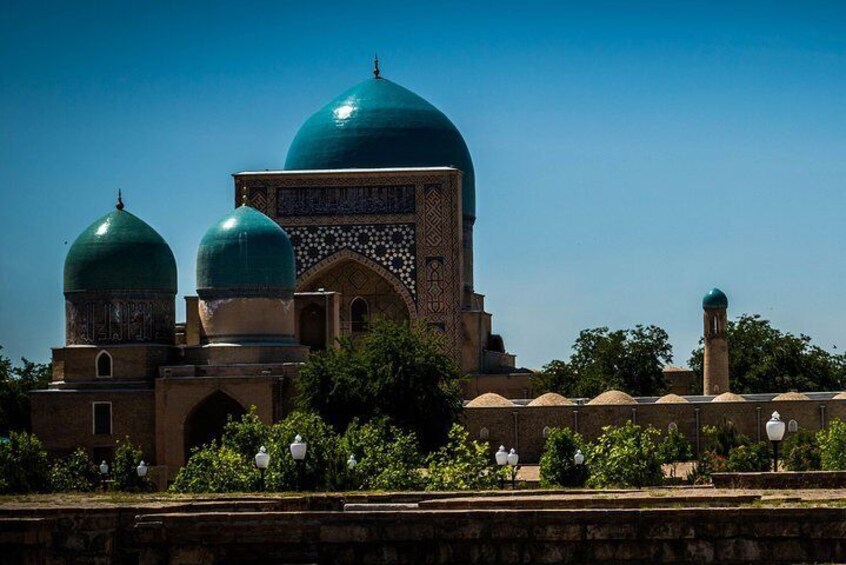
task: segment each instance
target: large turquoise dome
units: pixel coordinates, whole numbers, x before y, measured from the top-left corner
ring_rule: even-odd
[[[280,291],[293,291],[296,283],[296,271],[293,247],[286,232],[270,218],[251,207],[244,205],[222,218],[209,229],[200,243],[197,259],[197,285],[198,293],[216,290],[220,291],[233,290],[241,295],[274,293]]]
[[[285,164],[286,170],[451,166],[463,171],[462,203],[464,215],[475,217],[475,181],[473,164],[466,143],[455,125],[440,111],[424,99],[403,87],[383,78],[373,78],[356,85],[340,95],[310,117],[296,134],[288,152]]]
[[[113,290],[142,290],[177,293],[177,269],[174,255],[165,240],[149,225],[134,215],[122,209],[121,203],[118,209],[100,218],[85,229],[72,244],[66,257],[64,271],[64,291],[71,292]]]
[[[728,300],[726,295],[718,288],[712,288],[703,298],[702,304],[704,309],[723,309],[728,307]]]

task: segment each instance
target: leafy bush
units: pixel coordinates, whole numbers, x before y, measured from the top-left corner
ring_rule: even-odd
[[[705,450],[702,453],[692,473],[689,475],[688,480],[695,485],[703,485],[712,483],[711,478],[712,473],[726,472],[728,461],[727,457],[720,455],[715,450]]]
[[[787,470],[796,472],[821,470],[821,454],[816,434],[804,429],[792,435],[785,441],[783,450],[784,454],[784,465]]]
[[[493,460],[489,454],[489,447],[485,444],[469,440],[469,434],[463,427],[455,423],[449,431],[447,444],[427,457],[428,472],[426,490],[475,490],[496,488],[499,475]]]
[[[65,492],[70,491],[89,492],[96,489],[100,481],[100,473],[95,463],[90,460],[85,450],[80,448],[67,456],[55,462],[50,469],[48,481],[49,489],[54,492]]]
[[[541,484],[544,488],[559,486],[567,487],[582,486],[588,478],[587,464],[575,465],[574,458],[576,451],[585,447],[584,441],[580,435],[569,428],[555,428],[550,431],[546,441],[543,453],[540,460],[540,474]]]
[[[266,445],[270,459],[266,480],[268,490],[284,491],[295,490],[330,490],[344,486],[346,462],[337,450],[338,438],[333,429],[314,412],[294,412],[282,421],[271,427]],[[289,446],[294,442],[298,434],[307,445],[306,458],[297,465],[291,455]]]
[[[140,490],[142,485],[141,479],[137,474],[137,467],[143,458],[142,450],[131,443],[128,437],[123,442],[117,441],[117,445],[114,460],[109,471],[111,481],[111,487],[113,490],[135,492]]]
[[[616,427],[608,426],[602,428],[603,433],[590,448],[590,474],[588,485],[601,488],[617,486],[627,487],[631,486],[638,487],[661,484],[663,477],[661,461],[655,439],[659,432],[652,427],[644,429],[629,421],[623,426]]]
[[[0,484],[0,493],[21,493],[42,492],[46,491],[48,482],[48,466],[47,455],[40,441],[35,435],[25,432],[10,432],[8,442],[0,442],[0,476],[3,480]]]
[[[199,448],[194,448],[188,462],[179,472],[170,490],[174,492],[189,493],[195,493],[214,492],[218,493],[233,492],[246,492],[256,490],[259,484],[259,474],[252,461],[237,451],[227,446],[218,447],[214,441]]]
[[[839,419],[833,419],[829,424],[827,428],[820,430],[817,434],[817,440],[820,450],[820,461],[822,470],[846,470],[846,422]]]
[[[671,428],[658,446],[659,455],[663,464],[671,465],[671,475],[675,478],[677,464],[680,462],[685,462],[693,459],[693,452],[691,444],[687,440],[685,436],[676,428]]]
[[[221,445],[229,448],[239,453],[249,460],[253,459],[261,446],[268,446],[271,427],[263,422],[257,415],[255,406],[250,406],[249,411],[238,420],[233,420],[230,413],[222,435]]]
[[[746,445],[742,445],[732,448],[729,453],[727,464],[727,470],[730,472],[765,472],[771,470],[771,459],[769,449],[765,442],[754,442]]]
[[[341,457],[347,458],[351,455],[355,455],[358,464],[350,475],[350,487],[355,489],[378,490],[419,490],[425,486],[419,467],[423,464],[415,434],[405,432],[394,426],[390,426],[386,420],[379,420],[360,425],[356,420],[350,425],[340,442]]]
[[[748,444],[749,442],[748,438],[738,433],[733,424],[729,421],[724,420],[723,422],[715,426],[704,426],[702,429],[702,434],[704,441],[704,450],[712,452],[721,457],[728,457],[731,449],[738,446]]]

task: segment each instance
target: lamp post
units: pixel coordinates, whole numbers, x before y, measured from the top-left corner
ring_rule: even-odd
[[[109,471],[109,466],[104,459],[99,466],[99,470],[101,475],[102,489],[105,493],[107,487],[106,486],[107,479]]]
[[[144,491],[145,482],[145,478],[148,471],[148,466],[142,459],[136,469],[137,475],[139,477],[141,490]]]
[[[295,436],[295,441],[289,446],[291,454],[295,462],[297,477],[297,482],[296,487],[299,492],[301,485],[302,465],[306,455],[307,449],[307,443],[303,441],[301,436],[299,434]]]
[[[773,412],[771,419],[766,423],[766,433],[773,446],[773,472],[778,472],[778,448],[780,443],[783,439],[786,429],[785,423],[781,420],[778,412]]]
[[[576,466],[580,466],[584,464],[585,457],[584,456],[580,449],[577,449],[577,450],[574,455],[574,462]]]
[[[266,450],[265,446],[261,446],[254,458],[255,465],[258,469],[260,473],[260,491],[265,491],[265,472],[269,465],[270,457]]]
[[[357,461],[354,455],[352,453],[347,461],[347,466],[349,470],[350,471],[354,471],[356,467],[357,463]]]
[[[516,490],[516,479],[517,471],[519,468],[518,463],[520,458],[513,447],[507,455],[507,462],[511,469],[511,476],[512,490]]]
[[[501,445],[495,455],[495,459],[497,464],[502,469],[507,463],[508,454],[505,450],[504,446]],[[501,471],[498,478],[500,490],[504,488],[504,478]]]

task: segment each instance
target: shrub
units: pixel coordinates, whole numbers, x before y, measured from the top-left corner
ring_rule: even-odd
[[[21,493],[42,492],[46,491],[48,482],[48,465],[47,456],[40,441],[35,435],[25,432],[11,432],[7,442],[0,442],[0,488],[0,493]]]
[[[199,448],[194,448],[188,462],[179,472],[170,490],[174,492],[189,493],[197,493],[214,492],[218,493],[235,492],[244,492],[256,490],[259,483],[259,474],[252,461],[230,447],[225,446],[219,447],[214,441]]]
[[[784,454],[784,465],[787,470],[796,472],[821,470],[821,459],[820,448],[817,439],[817,435],[804,429],[792,435],[785,441],[783,450]]]
[[[666,464],[671,466],[671,476],[675,477],[677,464],[680,462],[690,461],[693,457],[692,447],[684,435],[676,428],[671,428],[658,447],[659,453],[662,463]]]
[[[817,434],[817,440],[820,450],[820,461],[822,470],[846,470],[846,422],[839,419],[833,419],[829,424],[827,428],[820,430]]]
[[[255,406],[251,406],[248,412],[242,416],[240,420],[233,420],[230,414],[224,428],[221,445],[229,448],[239,453],[249,460],[253,460],[260,447],[268,444],[271,427],[263,422],[257,415]]]
[[[100,474],[98,468],[89,458],[85,450],[80,448],[69,455],[55,462],[50,470],[48,481],[49,489],[54,492],[65,492],[70,491],[89,492],[96,489],[100,481]]]
[[[419,469],[422,463],[419,447],[415,434],[405,432],[394,426],[390,426],[386,420],[379,420],[360,425],[356,420],[350,425],[340,442],[340,456],[346,461],[350,455],[356,455],[357,463],[354,471],[350,473],[348,484],[350,488],[373,490],[416,490],[424,488],[424,481]]]
[[[765,472],[770,470],[771,466],[771,459],[768,447],[765,442],[754,442],[746,445],[742,445],[732,448],[729,452],[727,464],[727,470],[730,472]]]
[[[581,436],[569,428],[556,428],[551,430],[547,438],[540,461],[540,474],[541,484],[544,488],[559,486],[567,487],[582,486],[588,478],[587,465],[575,465],[574,456],[577,450],[584,448],[585,444]]]
[[[111,480],[111,486],[114,490],[135,492],[140,490],[142,485],[141,479],[137,474],[137,467],[143,458],[142,450],[131,443],[128,437],[122,442],[118,440],[114,459],[109,472]]]
[[[632,486],[637,487],[661,484],[663,476],[658,449],[654,439],[659,433],[652,427],[644,429],[629,421],[623,426],[616,427],[608,426],[602,428],[603,433],[590,449],[590,474],[588,485],[601,488],[617,486],[626,487]]]
[[[748,438],[739,434],[733,424],[728,421],[724,421],[716,426],[703,426],[702,431],[705,446],[703,451],[710,451],[719,456],[724,457],[728,457],[730,450],[735,447],[749,443]]]
[[[711,484],[711,473],[725,472],[727,469],[727,457],[718,454],[713,450],[706,450],[701,455],[688,479],[692,484],[699,485]]]
[[[267,447],[270,458],[266,481],[267,489],[277,491],[333,489],[344,485],[346,462],[338,452],[337,446],[338,438],[333,429],[314,412],[293,412],[287,418],[271,427],[268,437]],[[298,434],[307,445],[306,457],[299,465],[299,470],[290,452],[290,446]]]
[[[474,490],[495,488],[497,484],[499,475],[492,459],[489,454],[489,447],[485,444],[469,440],[469,433],[461,426],[455,423],[449,431],[447,444],[427,457],[427,464],[428,472],[426,490]]]

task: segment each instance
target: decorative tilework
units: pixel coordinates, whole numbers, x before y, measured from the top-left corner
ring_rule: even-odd
[[[417,293],[415,241],[415,224],[371,224],[366,225],[296,226],[285,227],[295,249],[298,277],[317,263],[341,250],[348,249],[365,256],[383,267],[399,279],[414,298]]]

